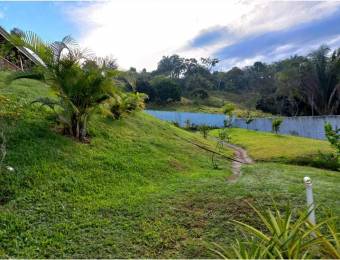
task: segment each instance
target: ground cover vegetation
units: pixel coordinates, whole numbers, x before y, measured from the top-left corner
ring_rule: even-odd
[[[197,258],[216,257],[210,246],[212,242],[222,245],[233,246],[235,238],[242,238],[243,234],[231,221],[240,221],[261,229],[262,225],[249,204],[259,204],[266,208],[271,207],[274,199],[282,212],[287,201],[296,209],[305,209],[305,192],[301,179],[308,174],[314,182],[316,203],[326,209],[331,208],[336,216],[340,214],[338,172],[294,165],[284,164],[285,160],[275,160],[275,154],[281,159],[279,153],[289,159],[295,155],[310,157],[310,147],[316,150],[333,151],[329,143],[305,138],[258,133],[254,137],[252,130],[239,135],[239,144],[248,148],[251,155],[260,162],[242,166],[242,175],[236,183],[226,181],[231,174],[230,159],[234,152],[223,144],[225,139],[237,143],[237,129],[218,130],[219,140],[207,138],[207,129],[202,129],[201,134],[181,129],[169,123],[160,121],[138,110],[142,109],[144,96],[137,93],[137,82],[130,72],[119,72],[112,61],[103,66],[103,60],[86,58],[81,62],[73,59],[79,52],[68,47],[56,64],[53,55],[42,65],[22,74],[7,72],[0,72],[0,157],[0,257],[15,258]],[[18,43],[29,47],[29,42],[42,43],[32,45],[36,52],[49,53],[51,45],[45,43],[33,34],[19,34]],[[209,70],[218,61],[202,59],[199,64]],[[171,90],[175,85],[163,77],[154,81],[155,86],[164,82]],[[279,138],[285,138],[292,146],[284,151],[278,142]],[[189,59],[190,70],[197,70],[197,62]],[[326,211],[320,210],[317,214],[318,219],[324,219]],[[66,38],[59,43],[63,49],[70,39]],[[308,257],[319,257],[321,251],[312,252]],[[80,116],[83,111],[87,117],[85,122]],[[260,137],[268,148],[263,150]],[[73,117],[77,122],[73,131]],[[271,159],[260,160],[260,156]],[[177,77],[178,71],[170,77]],[[72,72],[76,77],[67,76]],[[339,226],[338,219],[334,226]]]
[[[328,141],[285,135],[274,133],[263,132],[251,130],[235,128],[231,128],[229,131],[230,135],[230,139],[232,143],[245,148],[254,160],[267,162],[271,161],[313,166],[323,168],[335,170],[339,170],[339,163],[338,159],[335,155],[335,150]],[[212,130],[209,134],[216,137],[218,136],[220,130]]]

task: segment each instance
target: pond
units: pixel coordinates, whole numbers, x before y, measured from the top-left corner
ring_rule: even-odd
[[[311,116],[289,117],[282,117],[283,121],[281,125],[279,133],[307,137],[317,139],[325,139],[324,124],[327,122],[336,127],[340,128],[340,115],[332,115],[330,116]],[[145,110],[145,112],[159,119],[171,122],[176,122],[181,126],[185,126],[188,119],[190,124],[201,125],[207,125],[213,127],[224,127],[224,121],[228,118],[222,114],[199,113],[185,112],[169,111]],[[246,128],[259,131],[272,132],[272,118],[257,118],[248,125],[246,124],[246,120],[242,118],[234,118],[232,121],[233,127]]]

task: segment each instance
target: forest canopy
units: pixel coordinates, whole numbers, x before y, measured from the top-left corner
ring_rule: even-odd
[[[185,58],[178,55],[164,56],[159,62],[156,70],[148,72],[144,69],[139,73],[133,67],[128,71],[136,80],[135,90],[149,95],[149,102],[163,103],[178,101],[180,96],[195,99],[207,99],[210,92],[227,94],[231,93],[241,95],[245,98],[250,95],[255,98],[252,107],[265,112],[287,116],[310,115],[331,115],[340,113],[340,49],[332,51],[328,46],[323,45],[305,56],[294,56],[269,64],[259,61],[250,66],[240,68],[235,66],[227,71],[216,71],[216,66],[220,60],[213,58],[202,58],[198,60],[194,58]]]

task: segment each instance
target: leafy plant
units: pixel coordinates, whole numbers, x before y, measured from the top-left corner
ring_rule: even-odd
[[[112,97],[108,103],[109,107],[109,112],[113,117],[113,118],[117,119],[121,118],[124,114],[130,114],[135,111],[139,111],[144,109],[145,108],[145,104],[144,102],[148,95],[141,93],[136,92],[138,93],[123,93],[117,94]]]
[[[223,149],[225,143],[231,141],[231,136],[228,131],[228,128],[222,128],[224,129],[220,129],[218,133],[216,148],[219,152],[220,151]],[[216,154],[214,153],[213,152],[211,159],[214,170],[218,168],[217,162],[216,164],[215,158]]]
[[[282,123],[284,121],[280,118],[276,118],[272,120],[272,131],[276,133],[277,135],[279,131]]]
[[[34,78],[45,82],[51,86],[57,95],[57,99],[44,98],[40,98],[34,101],[34,103],[38,102],[51,108],[55,112],[57,120],[61,127],[64,134],[68,134],[82,141],[86,140],[87,134],[87,126],[90,114],[98,105],[109,99],[113,89],[113,82],[112,77],[118,73],[108,65],[109,63],[103,59],[92,58],[87,50],[80,50],[72,38],[68,36],[64,37],[62,41],[50,44],[45,42],[32,32],[28,32],[18,36],[13,36],[12,40],[15,44],[29,49],[40,57],[41,64],[35,66],[30,72],[17,73],[10,77],[10,81],[22,78]]]
[[[334,148],[336,149],[338,157],[340,154],[340,128],[335,128],[333,129],[332,125],[330,123],[326,123],[324,127],[325,131],[325,134],[327,139]]]
[[[230,103],[226,103],[223,107],[222,109],[223,113],[227,116],[227,118],[224,123],[226,127],[231,127],[232,123],[233,112],[235,109],[235,108],[234,104]]]
[[[204,138],[206,139],[208,135],[208,133],[210,129],[211,128],[207,125],[203,124],[204,125],[200,125],[198,128],[198,129]]]
[[[334,218],[330,217],[322,221],[318,224],[314,226],[308,220],[309,211],[296,216],[290,206],[286,207],[283,214],[275,206],[273,211],[269,209],[263,212],[250,205],[253,209],[261,222],[263,229],[238,221],[231,221],[238,226],[245,236],[245,241],[236,240],[230,248],[225,248],[216,244],[212,250],[218,257],[226,258],[249,259],[261,259],[265,258],[270,259],[276,258],[285,259],[302,259],[312,257],[320,257],[320,253],[323,257],[336,258],[340,258],[339,234],[336,229]]]
[[[247,113],[247,117],[245,118],[245,122],[247,126],[247,130],[249,128],[249,124],[254,121],[254,118],[250,112],[249,110]]]

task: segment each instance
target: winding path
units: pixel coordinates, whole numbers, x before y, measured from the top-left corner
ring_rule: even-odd
[[[246,150],[238,146],[228,143],[226,143],[227,146],[234,150],[234,159],[238,160],[237,161],[233,161],[232,164],[232,173],[233,173],[228,179],[229,182],[234,183],[238,180],[241,175],[241,170],[242,164],[249,164],[253,163],[253,161],[248,155]]]

